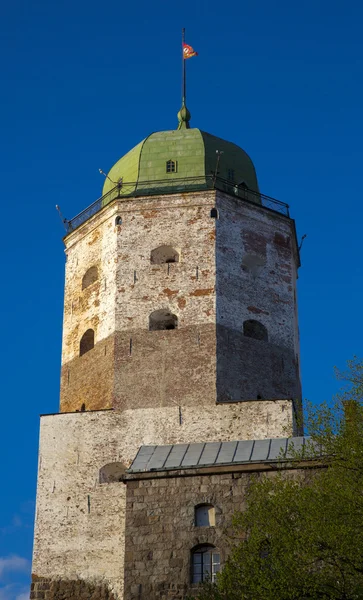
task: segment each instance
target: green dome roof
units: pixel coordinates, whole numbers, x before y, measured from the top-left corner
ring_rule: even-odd
[[[186,128],[153,133],[131,150],[114,165],[109,172],[103,188],[103,196],[108,194],[105,204],[115,197],[109,193],[118,183],[122,182],[118,194],[122,196],[133,195],[147,195],[161,193],[205,189],[213,186],[213,176],[216,170],[219,152],[218,178],[227,182],[230,187],[234,187],[243,183],[250,189],[258,192],[258,185],[254,166],[248,155],[236,145],[204,132],[198,129]],[[167,172],[167,161],[173,161],[175,165],[175,172]]]

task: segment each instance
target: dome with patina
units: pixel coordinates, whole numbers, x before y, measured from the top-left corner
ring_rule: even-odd
[[[117,188],[117,194],[123,196],[150,195],[205,189],[222,186],[215,183],[223,183],[225,191],[235,190],[242,186],[258,193],[258,185],[254,165],[246,152],[237,145],[195,128],[186,127],[179,117],[182,124],[179,129],[152,133],[115,163],[106,177],[103,192],[105,203],[113,199],[112,189]]]

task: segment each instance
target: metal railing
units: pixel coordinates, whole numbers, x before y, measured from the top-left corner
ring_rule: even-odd
[[[210,176],[179,178],[133,182],[121,182],[73,218],[70,220],[64,219],[64,223],[68,235],[74,230],[112,201],[116,199],[120,201],[135,197],[144,196],[150,196],[175,193],[189,191],[199,191],[203,190],[214,189],[228,193],[243,201],[257,205],[289,217],[289,205],[241,185],[236,184],[232,181],[210,175]]]

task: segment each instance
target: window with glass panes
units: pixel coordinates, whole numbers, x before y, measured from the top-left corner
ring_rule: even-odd
[[[177,171],[177,165],[176,161],[170,160],[168,160],[166,164],[166,172],[168,173],[172,173]]]
[[[216,575],[220,570],[220,554],[218,550],[212,546],[203,546],[196,549],[192,552],[192,583],[199,583],[207,581],[215,582]]]

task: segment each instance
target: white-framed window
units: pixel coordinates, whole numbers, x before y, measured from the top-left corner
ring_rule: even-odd
[[[220,570],[220,553],[218,549],[211,545],[196,546],[192,551],[191,558],[192,568],[191,579],[193,584],[201,583],[207,581],[215,582],[216,575]]]
[[[177,172],[177,161],[172,160],[168,160],[166,163],[166,173],[173,173]]]

